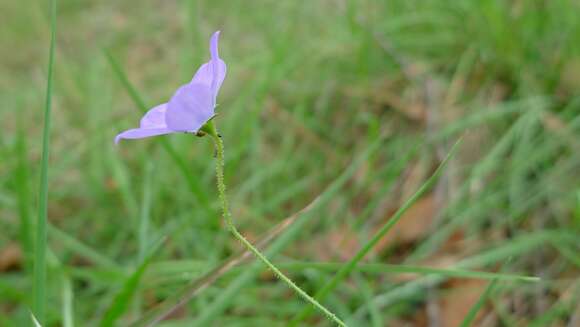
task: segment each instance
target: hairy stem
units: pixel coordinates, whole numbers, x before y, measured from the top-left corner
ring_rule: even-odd
[[[210,121],[205,129],[212,138],[214,142],[216,153],[216,169],[217,185],[222,211],[226,226],[233,235],[250,251],[272,271],[278,278],[284,282],[299,295],[305,300],[321,311],[330,319],[340,326],[347,326],[344,322],[309,295],[293,282],[290,278],[285,275],[275,266],[255,247],[239,232],[235,226],[229,209],[229,205],[226,194],[226,188],[224,180],[224,148],[222,140],[217,131],[214,124]]]

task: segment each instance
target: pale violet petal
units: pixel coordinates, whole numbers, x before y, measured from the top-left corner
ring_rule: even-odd
[[[203,84],[209,86],[212,92],[214,105],[219,91],[226,75],[227,69],[225,62],[219,57],[218,46],[220,32],[216,31],[212,36],[210,40],[210,51],[211,57],[210,61],[202,65],[198,70],[192,79],[191,83]]]
[[[165,119],[168,128],[172,130],[178,131],[197,132],[210,118],[214,116],[214,112],[213,97],[210,88],[204,84],[190,83],[179,88],[167,104],[167,109]]]
[[[148,111],[143,117],[140,122],[140,128],[167,128],[165,121],[165,116],[167,108],[167,104],[164,103],[153,108]]]
[[[117,135],[115,139],[115,143],[117,143],[122,139],[137,139],[166,134],[173,133],[175,132],[171,130],[166,128],[139,128],[135,129],[131,129],[123,132]]]
[[[212,61],[204,63],[198,70],[191,81],[191,83],[202,84],[206,85],[211,88],[214,77],[213,76]],[[217,95],[226,76],[227,68],[225,62],[221,59],[217,59],[217,74],[215,86],[215,90],[214,94]]]

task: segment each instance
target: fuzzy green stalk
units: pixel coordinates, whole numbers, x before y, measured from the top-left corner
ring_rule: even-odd
[[[223,216],[226,226],[231,233],[250,251],[272,271],[277,277],[285,283],[306,301],[310,303],[316,308],[325,314],[331,320],[340,326],[346,327],[346,324],[334,314],[305,292],[275,266],[255,247],[239,232],[235,226],[229,209],[229,205],[226,194],[226,188],[224,180],[224,148],[222,140],[212,120],[206,124],[202,130],[211,136],[215,146],[216,154],[216,171],[217,185]]]

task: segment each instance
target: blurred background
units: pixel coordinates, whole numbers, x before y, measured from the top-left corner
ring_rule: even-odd
[[[473,326],[580,326],[580,2],[569,0],[463,0],[179,1],[58,1],[57,40],[49,173],[48,302],[46,326],[125,326],[241,250],[222,224],[215,187],[213,150],[209,139],[175,135],[112,144],[116,133],[137,126],[141,110],[166,101],[209,58],[208,41],[214,30],[222,30],[220,53],[229,70],[219,98],[217,123],[226,146],[226,179],[234,217],[241,231],[255,242],[271,232],[272,228],[317,199],[296,228],[284,231],[269,248],[269,257],[310,294],[316,293],[392,216],[432,174],[459,138],[463,141],[432,188],[422,195],[344,281],[322,302],[351,326],[459,326],[476,307]],[[0,326],[30,325],[33,248],[37,205],[49,34],[48,3],[36,0],[0,1],[0,230]],[[225,274],[160,324],[164,326],[285,326],[307,305],[261,266],[245,263]],[[453,272],[457,269],[542,278],[536,282]],[[301,326],[331,326],[317,311],[296,325]]]

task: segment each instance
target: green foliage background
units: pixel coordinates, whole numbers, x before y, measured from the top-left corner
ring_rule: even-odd
[[[339,0],[309,1],[59,1],[49,176],[47,326],[93,326],[108,320],[126,325],[158,302],[236,253],[240,247],[222,226],[214,180],[211,141],[180,134],[113,145],[117,132],[135,126],[142,113],[105,54],[109,53],[147,107],[163,102],[208,59],[208,38],[215,29],[222,30],[220,53],[230,69],[219,100],[217,121],[226,146],[226,173],[234,218],[242,231],[254,240],[322,194],[329,197],[273,259],[310,293],[315,293],[358,248],[363,244],[436,168],[459,136],[464,141],[430,194],[439,209],[424,213],[425,231],[413,239],[378,248],[323,302],[352,326],[416,325],[430,303],[441,303],[454,294],[448,282],[450,271],[420,272],[426,276],[409,279],[398,278],[401,272],[385,263],[425,266],[451,256],[453,264],[449,267],[540,277],[540,282],[500,281],[489,291],[485,315],[506,326],[549,326],[580,321],[578,306],[580,254],[580,4],[576,1]],[[35,0],[0,0],[0,228],[0,261],[15,251],[17,259],[0,272],[0,326],[23,326],[30,323],[32,268],[49,30],[47,3]],[[285,285],[247,264],[216,281],[163,326],[283,326],[306,306]],[[364,161],[340,189],[327,189],[357,158]],[[314,326],[330,324],[316,313],[301,324]],[[366,158],[362,154],[379,141],[381,145]]]

